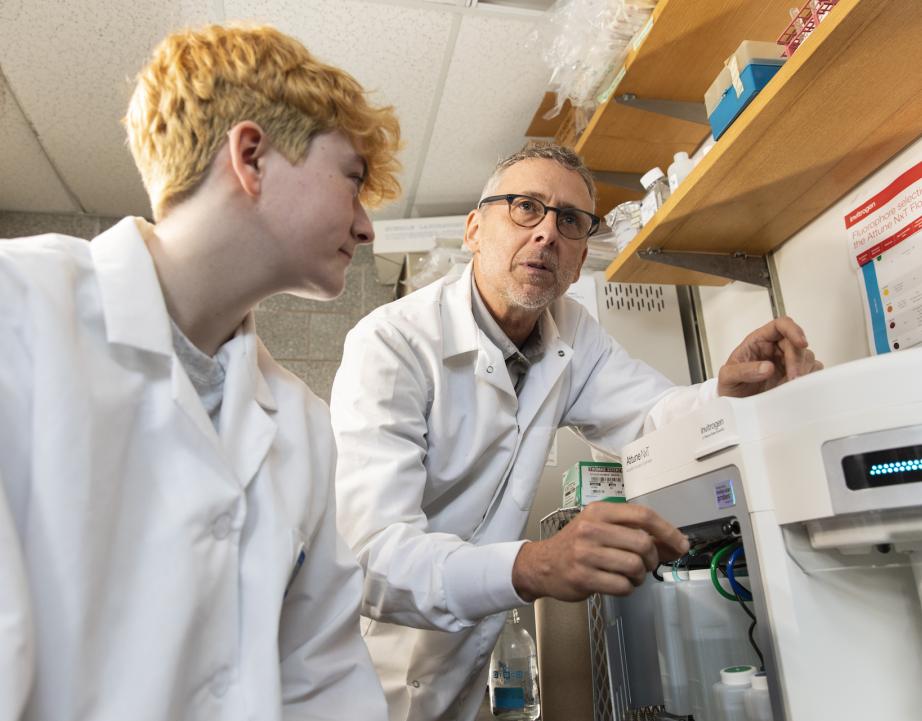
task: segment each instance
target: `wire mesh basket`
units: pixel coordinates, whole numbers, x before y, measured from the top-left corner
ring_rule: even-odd
[[[622,616],[614,610],[614,599],[594,593],[587,601],[590,659],[591,665],[594,721],[670,721],[687,718],[674,716],[666,712],[663,706],[632,707],[629,688]],[[539,526],[539,533],[542,540],[552,537],[566,526],[579,512],[579,508],[566,508],[557,510],[541,519]]]

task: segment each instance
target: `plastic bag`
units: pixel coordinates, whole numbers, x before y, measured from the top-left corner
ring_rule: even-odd
[[[581,132],[598,103],[598,94],[606,89],[603,85],[621,67],[637,34],[643,31],[656,4],[656,0],[558,0],[547,12],[533,39],[541,47],[543,59],[551,71],[550,89],[557,94],[556,104],[544,117],[551,118],[559,114],[566,100],[570,100],[576,112],[577,130]]]

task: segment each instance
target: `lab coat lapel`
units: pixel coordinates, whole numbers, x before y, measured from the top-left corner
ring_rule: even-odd
[[[248,486],[264,461],[275,437],[277,425],[271,416],[277,409],[273,396],[259,367],[258,357],[261,352],[252,313],[247,316],[236,336],[219,351],[218,358],[225,367],[225,383],[220,419],[220,437],[223,448],[243,487]]]
[[[476,378],[514,397],[515,393],[500,350],[493,345],[478,327],[474,318],[472,308],[471,288],[472,263],[469,263],[460,278],[444,286],[441,309],[442,317],[442,327],[443,359],[448,359],[463,353],[478,352],[474,370]]]
[[[550,395],[553,388],[571,361],[574,349],[561,339],[557,326],[549,309],[541,317],[541,334],[543,349],[543,356],[529,368],[524,383],[521,388],[519,396],[518,424],[523,431],[529,427],[544,403]]]
[[[165,364],[169,364],[172,398],[217,451],[221,452],[219,440],[214,428],[178,358],[174,354],[170,321],[154,264],[138,226],[144,220],[128,217],[91,241],[91,253],[99,285],[108,343],[122,345],[161,356]]]
[[[172,337],[168,314],[154,264],[136,223],[144,220],[128,217],[92,240],[90,247],[102,302],[107,338],[109,342],[128,346],[169,357],[173,354]]]

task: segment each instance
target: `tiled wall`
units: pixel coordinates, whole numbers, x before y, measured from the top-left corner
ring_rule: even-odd
[[[270,351],[279,362],[304,380],[319,396],[328,401],[333,378],[340,362],[345,335],[360,318],[376,307],[393,299],[393,289],[376,284],[372,248],[366,245],[359,248],[347,273],[346,287],[341,297],[329,302],[311,301],[287,295],[278,295],[264,301],[257,310],[257,330]],[[89,239],[111,226],[119,219],[82,215],[64,215],[0,212],[0,238],[22,237],[49,232],[61,233]]]

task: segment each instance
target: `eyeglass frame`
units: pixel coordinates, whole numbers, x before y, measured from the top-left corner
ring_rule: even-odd
[[[602,219],[594,214],[576,207],[564,208],[551,206],[532,196],[521,194],[502,194],[483,198],[478,202],[477,209],[481,209],[484,204],[505,200],[507,204],[507,211],[511,221],[520,227],[533,228],[540,224],[549,211],[554,210],[556,218],[555,226],[564,237],[571,240],[586,240],[599,230]],[[561,211],[575,211],[589,216],[592,222],[589,232],[584,236],[577,238],[572,238],[564,233],[559,226],[560,215]],[[531,226],[522,225],[512,218],[512,202],[518,198],[524,198],[534,202],[544,209],[542,216]]]

